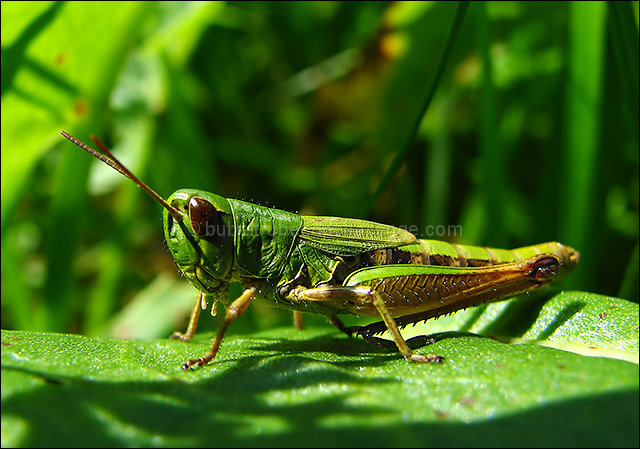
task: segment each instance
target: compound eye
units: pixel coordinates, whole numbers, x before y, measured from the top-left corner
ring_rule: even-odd
[[[199,197],[192,197],[189,201],[189,215],[192,227],[196,235],[200,237],[213,237],[222,231],[223,223],[220,214],[223,212],[219,212],[209,201]]]

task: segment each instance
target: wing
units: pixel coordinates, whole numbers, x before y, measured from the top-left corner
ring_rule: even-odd
[[[415,241],[416,237],[404,229],[363,220],[333,217],[303,216],[303,225],[300,235],[301,240],[318,249],[340,256],[352,256],[365,252],[379,249],[395,247]]]

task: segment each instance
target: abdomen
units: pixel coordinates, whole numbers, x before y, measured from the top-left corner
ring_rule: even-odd
[[[360,255],[359,268],[364,268],[373,266],[397,264],[413,264],[443,266],[478,267],[521,261],[538,255],[547,254],[556,256],[566,268],[573,268],[578,262],[579,254],[572,248],[557,242],[549,242],[510,250],[494,248],[454,244],[436,240],[418,240],[409,244],[393,248],[382,249],[368,252]]]

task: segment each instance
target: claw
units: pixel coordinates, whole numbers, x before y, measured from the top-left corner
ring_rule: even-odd
[[[414,353],[407,359],[412,362],[423,363],[431,363],[440,364],[444,360],[443,357],[433,353],[423,355]]]
[[[195,359],[191,359],[186,362],[182,365],[182,370],[187,370],[192,369],[193,365],[197,365],[196,364],[200,367],[207,363],[210,360],[205,360],[205,358],[201,357],[202,358]]]
[[[189,339],[186,335],[180,332],[177,331],[172,334],[171,334],[170,338],[173,339],[183,341],[188,341]]]

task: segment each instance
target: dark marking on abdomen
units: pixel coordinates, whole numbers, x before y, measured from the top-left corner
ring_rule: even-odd
[[[359,266],[358,268],[363,268],[382,265],[403,264],[424,264],[422,254],[396,248],[388,248],[386,249],[380,249],[363,253],[360,255]]]
[[[410,264],[412,261],[412,256],[411,252],[401,250],[397,248],[393,248],[389,250],[390,254],[391,264]]]

